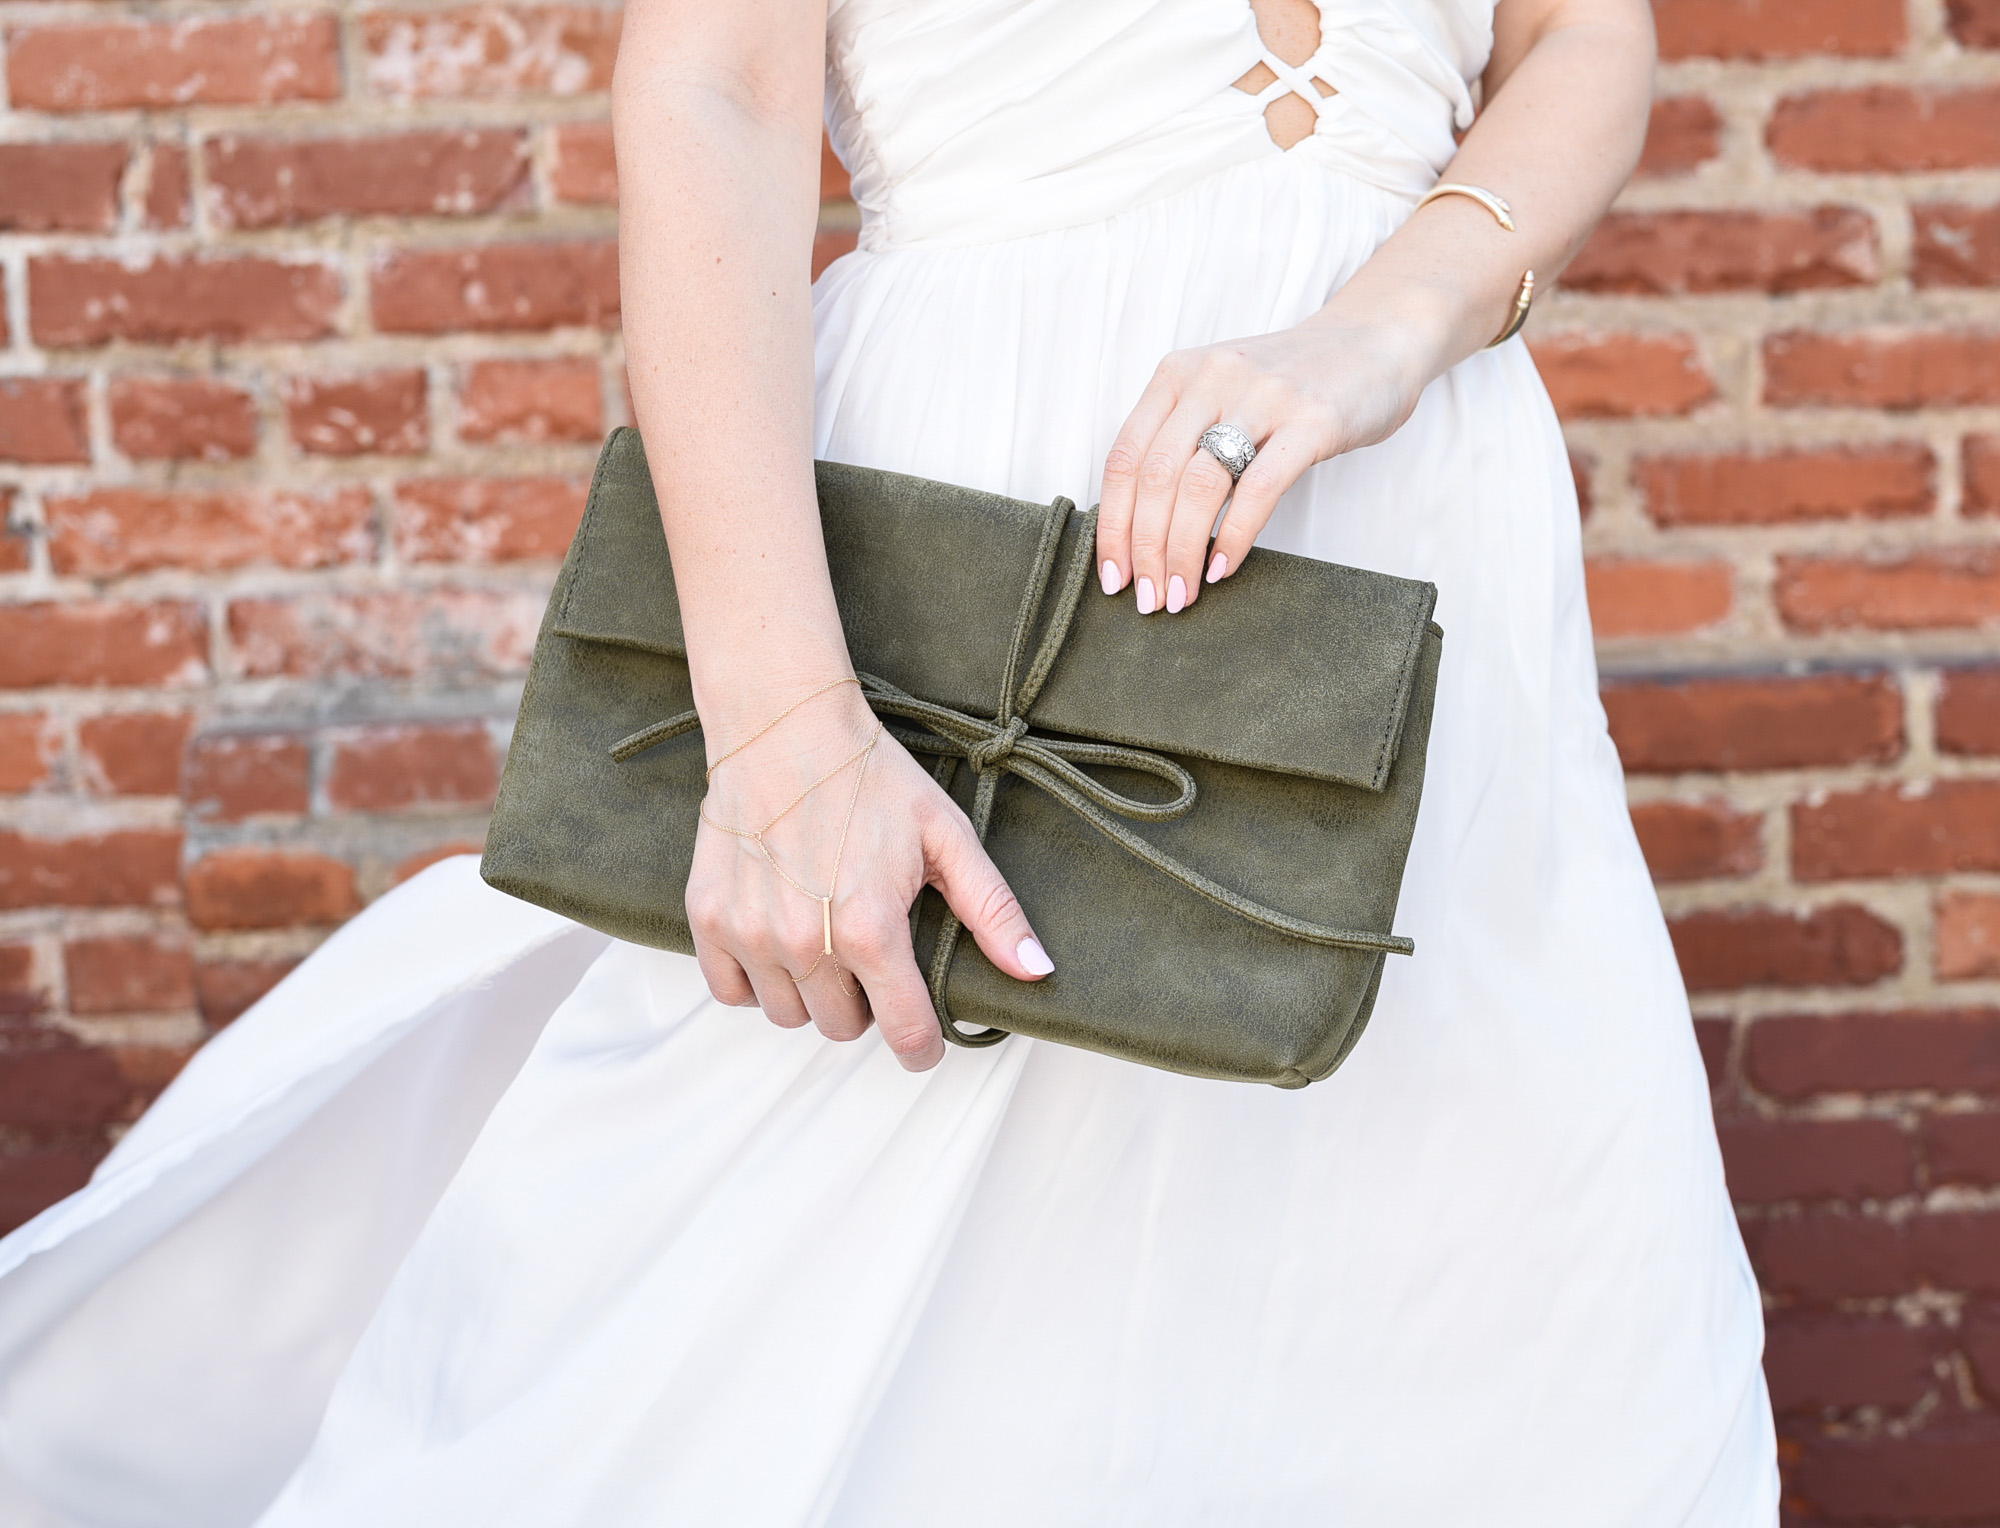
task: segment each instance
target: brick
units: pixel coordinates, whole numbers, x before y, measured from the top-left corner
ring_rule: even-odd
[[[86,718],[78,726],[79,760],[83,783],[95,794],[169,796],[179,793],[182,757],[194,719],[186,712],[117,712]]]
[[[1797,913],[1765,906],[1691,912],[1669,921],[1669,931],[1690,992],[1734,991],[1756,987],[1842,987],[1870,985],[1900,971],[1903,963],[1902,937],[1895,927],[1865,908],[1850,904],[1838,904]]]
[[[115,141],[94,142],[0,143],[0,232],[107,232],[116,225],[119,187],[127,159],[126,144]]]
[[[1913,207],[1913,246],[1911,256],[1911,280],[1919,288],[1985,287],[2000,284],[2000,209],[1954,205],[1930,205]]]
[[[216,105],[266,105],[290,101],[331,101],[340,95],[338,22],[331,13],[279,12],[262,16],[192,17],[160,22],[55,25],[16,31],[9,38],[7,76],[14,108],[61,112]]]
[[[194,1007],[193,954],[185,940],[142,935],[71,940],[63,946],[70,1010],[78,1014],[98,1014],[175,1011]]]
[[[1716,397],[1716,388],[1699,355],[1695,341],[1687,335],[1573,334],[1539,336],[1530,347],[1557,413],[1566,420],[1687,414]]]
[[[1980,518],[2000,515],[2000,435],[1975,433],[1967,436],[1963,443],[1964,513],[1970,517]]]
[[[1970,406],[2000,402],[2000,338],[1964,330],[1846,334],[1793,331],[1768,336],[1764,342],[1765,402],[1778,407],[1827,406],[1902,411],[1928,407]]]
[[[1751,291],[1775,293],[1869,285],[1881,280],[1883,271],[1878,233],[1873,218],[1856,208],[1826,206],[1800,211],[1710,211],[1614,212],[1605,219],[1561,277],[1565,289],[1601,293],[1672,295]]]
[[[1901,50],[1908,36],[1901,0],[1813,0],[1807,4],[1772,3],[1768,0],[1652,0],[1662,59],[1705,57],[1754,60],[1790,59],[1812,55],[1859,57],[1891,55]]]
[[[142,220],[147,229],[166,230],[183,228],[188,224],[190,208],[190,182],[187,148],[179,142],[158,142],[153,147],[142,208]]]
[[[85,384],[82,378],[48,377],[0,378],[0,461],[40,464],[89,463],[90,453],[85,415]]]
[[[616,8],[589,6],[514,6],[485,5],[438,11],[378,11],[362,15],[362,40],[366,52],[365,79],[370,93],[395,100],[533,95],[575,96],[609,89],[621,18]]]
[[[2000,1211],[1965,1210],[1921,1213],[1912,1216],[1906,1228],[1916,1271],[1923,1282],[1936,1289],[1985,1294],[2000,1293]]]
[[[1873,1405],[1904,1412],[1941,1387],[1936,1369],[1944,1344],[1934,1329],[1911,1327],[1892,1317],[1783,1312],[1768,1317],[1764,1361],[1773,1406],[1779,1413],[1847,1409]]]
[[[77,496],[53,496],[44,501],[51,563],[57,572],[101,579],[170,568],[210,571],[257,566],[303,569],[334,566],[366,559],[372,551],[372,498],[365,486],[355,485],[322,492],[271,490],[197,492],[107,487]]]
[[[617,180],[612,130],[608,122],[558,124],[553,133],[554,153],[550,183],[558,202],[588,205],[615,205],[617,201]]]
[[[1605,686],[1602,696],[1612,733],[1627,771],[1646,773],[1783,769],[1894,760],[1903,750],[1902,697],[1889,676],[1828,673],[1803,677],[1761,677],[1619,682]]]
[[[1923,1127],[1924,1149],[1932,1184],[1983,1187],[2000,1186],[2000,1111],[1987,1110],[1976,1113],[1958,1113],[1929,1116]]]
[[[1936,462],[1929,448],[1918,442],[1893,442],[1875,445],[1639,457],[1633,469],[1649,517],[1661,527],[1783,524],[1824,520],[1901,518],[1928,515],[1935,508]]]
[[[829,229],[816,232],[812,250],[810,274],[815,282],[831,263],[856,249],[858,244],[858,231],[853,229]]]
[[[373,728],[339,737],[334,742],[326,789],[330,806],[339,811],[378,812],[437,806],[489,808],[498,786],[499,762],[492,737],[483,725],[474,722]]]
[[[1951,34],[1956,41],[1966,48],[1989,49],[2000,47],[2000,0],[1947,0],[1948,22]]]
[[[1711,101],[1698,95],[1664,98],[1653,103],[1643,150],[1635,175],[1641,178],[1655,178],[1689,173],[1720,155],[1722,120]]]
[[[123,1122],[137,1115],[132,1088],[109,1049],[88,1046],[64,1031],[40,1027],[33,1029],[13,1029],[0,1036],[0,1115],[16,1130],[42,1141]]]
[[[1679,635],[1714,625],[1726,619],[1732,608],[1734,573],[1729,563],[1719,561],[1675,562],[1620,558],[1591,558],[1586,566],[1586,587],[1595,635],[1601,639]]]
[[[85,1186],[94,1168],[110,1148],[102,1140],[69,1141],[11,1152],[0,1158],[0,1232],[16,1229],[46,1208]]]
[[[820,198],[822,202],[847,200],[851,198],[851,184],[849,172],[835,151],[828,136],[822,132]]]
[[[466,840],[455,840],[420,851],[405,858],[396,865],[392,872],[392,883],[399,885],[444,860],[467,854],[477,855],[483,853],[484,843]]]
[[[1894,1296],[1905,1292],[1914,1281],[1909,1246],[1900,1226],[1875,1216],[1830,1211],[1747,1223],[1744,1227],[1745,1244],[1766,1292],[1817,1304],[1842,1299]]]
[[[1986,627],[2000,621],[2000,550],[1976,547],[1919,553],[1901,558],[1867,559],[1784,556],[1778,559],[1773,599],[1787,627],[1810,633],[1842,629],[1915,630],[1954,627]]]
[[[232,1022],[273,988],[300,963],[295,957],[269,959],[244,959],[203,961],[196,970],[197,1005],[205,1022],[212,1028],[219,1028]]]
[[[527,189],[526,135],[513,129],[417,131],[356,137],[297,139],[223,134],[206,145],[208,211],[218,227],[263,228],[296,225],[333,217],[469,216],[490,212],[521,199]]]
[[[0,689],[54,685],[188,685],[207,677],[207,632],[200,606],[172,601],[142,603],[92,602],[0,605]]]
[[[22,1021],[34,1021],[47,1009],[49,996],[45,985],[37,976],[34,946],[27,944],[0,944],[0,1028],[13,1028]]]
[[[1729,1062],[1734,1025],[1727,1019],[1695,1018],[1694,1025],[1697,1042],[1713,1099],[1722,1097],[1729,1088]]]
[[[120,452],[136,460],[228,460],[249,456],[256,450],[258,425],[255,401],[247,391],[231,383],[208,377],[119,375],[111,380],[109,395],[113,440]]]
[[[1595,463],[1590,457],[1572,448],[1568,454],[1572,478],[1576,494],[1580,519],[1588,521],[1595,506]]]
[[[211,734],[197,739],[188,752],[183,794],[190,816],[203,821],[236,821],[262,814],[302,814],[310,810],[311,753],[304,739],[286,735]]]
[[[290,435],[301,450],[313,454],[344,456],[364,454],[400,455],[421,454],[429,449],[427,374],[420,367],[380,371],[353,377],[294,378],[287,382],[283,393]]]
[[[0,713],[0,793],[25,792],[51,783],[60,749],[60,736],[51,718],[41,713]]]
[[[1935,912],[1936,973],[1941,980],[1968,980],[2000,977],[2000,895],[1966,892],[1945,894],[1937,900]]]
[[[1893,1197],[1913,1189],[1913,1143],[1897,1123],[1879,1118],[1821,1121],[1755,1119],[1719,1123],[1718,1129],[1731,1197],[1740,1204],[1820,1199],[1853,1200]]]
[[[525,671],[541,614],[541,597],[526,591],[439,589],[431,591],[236,599],[227,612],[230,635],[244,676],[306,678],[516,675]]]
[[[133,265],[113,258],[72,258],[50,255],[29,260],[30,327],[38,344],[54,348],[94,346],[117,340],[156,344],[203,340],[293,342],[320,338],[332,333],[342,297],[341,277],[330,265],[265,257],[156,255]]]
[[[494,244],[473,248],[392,250],[376,258],[370,277],[374,325],[388,333],[440,333],[456,331],[529,331],[571,326],[615,327],[619,313],[618,274],[615,239]]]
[[[597,442],[604,434],[602,389],[597,360],[587,357],[542,359],[496,360],[477,363],[468,368],[460,388],[459,434],[462,440],[480,442]]]
[[[1803,881],[1936,875],[1959,871],[2000,871],[2000,780],[1942,780],[1928,783],[1921,791],[1902,785],[1886,784],[1830,794],[1820,800],[1797,804],[1791,809],[1793,877]]]
[[[1805,91],[1779,99],[1772,112],[1766,134],[1767,146],[1783,168],[1839,173],[1900,173],[1978,168],[2000,163],[2000,88],[1985,85],[1964,88],[1878,85]]]
[[[1989,1398],[2000,1394],[2000,1306],[1985,1306],[1974,1304],[1965,1311],[1960,1332],[1960,1345],[1972,1368],[1975,1382],[1982,1393]]]
[[[562,557],[580,522],[587,490],[585,482],[557,478],[444,478],[407,481],[396,488],[396,542],[400,556],[411,562],[443,561],[485,563]]]
[[[55,907],[164,906],[178,901],[181,836],[176,832],[146,828],[67,838],[46,838],[0,829],[0,908]]]
[[[353,869],[350,865],[317,852],[235,848],[215,851],[195,862],[186,873],[188,916],[195,927],[207,930],[276,928],[337,923],[360,909]]]
[[[1745,1053],[1745,1076],[1762,1092],[1789,1103],[1819,1094],[1893,1091],[1968,1092],[2000,1097],[2000,1007],[1764,1017],[1750,1025]]]
[[[1989,1415],[1923,1419],[1915,1430],[1858,1429],[1824,1433],[1785,1449],[1787,1460],[1784,1523],[1804,1528],[1836,1523],[1985,1528],[2000,1518],[2000,1471],[1992,1463],[2000,1454],[2000,1425]]]
[[[1993,756],[2000,753],[2000,668],[1947,668],[1938,687],[1938,750],[1947,754],[1969,754],[1973,756]]]
[[[11,516],[14,493],[12,487],[0,486],[0,575],[28,570],[31,565],[30,547],[31,535],[26,527],[14,521]]]
[[[1722,801],[1686,802],[1665,801],[1636,805],[1631,810],[1633,824],[1655,882],[1670,883],[1748,875],[1762,868],[1763,858],[1761,819],[1757,814],[1739,811]]]

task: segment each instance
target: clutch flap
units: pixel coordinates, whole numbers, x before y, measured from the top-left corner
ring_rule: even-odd
[[[1140,617],[1130,596],[1105,598],[1090,580],[1050,676],[1027,711],[1034,728],[1380,790],[1388,781],[1436,592],[1433,585],[1259,549],[1233,577],[1177,616]],[[1040,505],[879,470],[819,463],[817,482],[834,590],[855,664],[926,701],[991,718],[999,707],[1009,651],[1051,515],[1068,518],[1038,619],[1044,628],[1054,614],[1065,569],[1089,554],[1095,515],[1074,514],[1067,501]],[[607,443],[551,609],[550,627],[562,635],[682,657],[684,641],[668,552],[637,430],[619,429]]]

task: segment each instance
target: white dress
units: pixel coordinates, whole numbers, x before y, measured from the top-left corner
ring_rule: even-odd
[[[484,888],[471,858],[445,862],[369,908],[200,1055],[80,1192],[0,1243],[0,1521],[12,1528],[807,1528],[1236,1528],[1275,1525],[1769,1528],[1778,1496],[1757,1294],[1727,1198],[1681,981],[1632,830],[1596,689],[1574,496],[1555,418],[1518,341],[1455,367],[1392,440],[1311,471],[1264,535],[1266,544],[1436,582],[1446,643],[1423,807],[1397,922],[1419,954],[1391,960],[1369,1033],[1340,1073],[1302,1092],[1188,1079],[1018,1038],[907,1076],[874,1037],[840,1046],[710,1002],[692,960],[620,944]],[[1325,0],[1318,132],[1281,152],[1236,80],[1261,54],[1244,0],[836,0],[830,24],[828,119],[866,217],[862,243],[817,288],[819,453],[1038,499],[1092,494],[1107,444],[1159,358],[1171,349],[1288,326],[1316,308],[1397,224],[1448,158],[1490,43],[1490,0]]]

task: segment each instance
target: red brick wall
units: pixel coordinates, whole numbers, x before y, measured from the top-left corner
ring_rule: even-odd
[[[595,6],[196,6],[3,0],[0,178],[0,977],[0,1223],[68,1191],[182,1059],[357,907],[436,854],[477,843],[539,606],[604,428],[628,418],[617,329],[614,176],[604,118],[617,12]],[[1770,1367],[1796,1523],[2000,1523],[2000,282],[2000,0],[1656,0],[1666,61],[1645,172],[1530,328],[1576,452],[1609,713],[1699,1015],[1735,1194],[1771,1306]],[[851,243],[854,214],[832,164],[821,260]]]

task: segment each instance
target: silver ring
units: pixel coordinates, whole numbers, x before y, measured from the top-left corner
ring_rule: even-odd
[[[1233,481],[1238,479],[1256,457],[1257,450],[1247,433],[1233,424],[1221,423],[1211,427],[1200,436],[1199,447],[1208,452],[1225,467]]]

